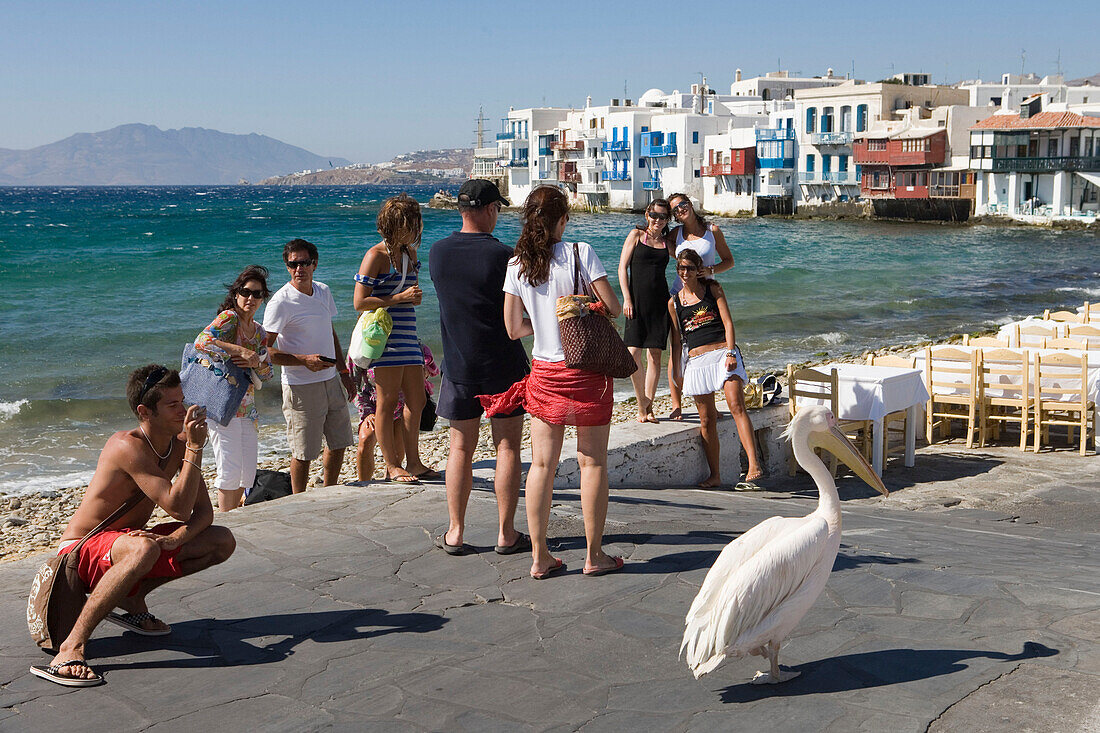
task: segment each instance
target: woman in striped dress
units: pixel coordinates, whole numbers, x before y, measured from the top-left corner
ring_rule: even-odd
[[[423,227],[419,204],[405,193],[384,201],[377,219],[377,228],[384,240],[368,250],[355,277],[354,306],[358,312],[386,307],[394,323],[383,354],[371,364],[375,374],[377,439],[385,465],[385,480],[413,485],[422,479],[435,480],[440,476],[421,462],[418,447],[419,425],[425,403],[423,354],[418,343],[415,309],[422,301],[422,291],[418,284],[419,262],[416,255]],[[403,416],[405,467],[401,465],[391,417],[402,393],[405,404]]]

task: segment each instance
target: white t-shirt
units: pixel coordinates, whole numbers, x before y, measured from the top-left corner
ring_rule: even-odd
[[[548,280],[537,287],[531,286],[521,274],[519,261],[514,257],[509,261],[503,291],[520,298],[533,325],[534,335],[532,358],[546,362],[560,362],[565,360],[560,339],[556,309],[556,298],[574,293],[573,246],[568,242],[559,242],[554,245]],[[578,246],[581,275],[589,284],[608,275],[590,244],[579,242]]]
[[[269,333],[278,333],[274,346],[279,350],[295,354],[315,354],[335,358],[335,348],[332,332],[332,322],[338,313],[329,287],[318,281],[313,281],[313,296],[308,296],[300,292],[289,282],[276,292],[265,308],[263,327]],[[282,384],[301,385],[327,381],[336,375],[335,366],[314,372],[303,366],[282,366]]]

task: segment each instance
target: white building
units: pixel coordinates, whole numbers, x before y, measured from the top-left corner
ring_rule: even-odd
[[[796,127],[798,133],[796,205],[853,200],[859,196],[861,174],[852,158],[853,135],[866,132],[876,122],[901,119],[906,110],[917,106],[929,110],[937,106],[967,104],[969,93],[963,90],[942,86],[914,86],[896,83],[870,83],[854,80],[828,88],[796,90],[795,95]]]
[[[1095,220],[1100,206],[1100,117],[1086,116],[1067,110],[1065,105],[1052,104],[1042,109],[1043,94],[1023,104],[1019,112],[1003,110],[975,124],[971,129],[970,166],[979,172],[976,183],[976,213],[981,214],[1000,214],[1023,220],[1045,220],[1078,217]]]
[[[735,71],[735,80],[731,87],[730,94],[735,97],[748,97],[766,101],[781,101],[793,99],[795,90],[839,85],[845,82],[847,78],[834,76],[833,69],[829,68],[825,77],[792,77],[787,70],[768,72],[764,75],[743,80],[740,68]]]

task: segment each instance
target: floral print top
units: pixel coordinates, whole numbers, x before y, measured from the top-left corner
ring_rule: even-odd
[[[238,338],[239,315],[233,310],[224,310],[199,334],[194,343],[195,349],[222,361],[229,361],[230,355],[215,344],[215,340],[236,344],[258,353],[261,359],[260,366],[254,370],[263,382],[272,379],[274,372],[265,343],[267,334],[259,322],[255,322],[255,330],[251,337],[244,339]],[[250,384],[241,404],[236,413],[236,417],[250,419],[255,423],[258,419],[254,395],[255,387]]]
[[[354,363],[349,355],[346,359],[347,366],[356,388],[355,400],[359,414],[360,423],[369,415],[374,415],[376,408],[376,403],[373,367],[364,370]],[[429,347],[422,342],[418,343],[424,358],[425,382],[425,390],[428,396],[434,395],[434,386],[426,377],[433,376],[438,376],[441,372]],[[403,394],[399,393],[399,397],[394,412],[394,420],[400,419],[402,415],[404,406]]]

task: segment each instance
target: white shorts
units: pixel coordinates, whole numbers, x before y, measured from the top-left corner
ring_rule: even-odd
[[[684,368],[683,383],[683,393],[690,396],[709,394],[721,390],[725,382],[734,377],[738,377],[743,382],[749,381],[739,347],[735,347],[737,362],[734,369],[728,371],[725,365],[727,350],[723,348],[688,358]]]
[[[254,421],[248,418],[234,417],[227,426],[222,426],[214,421],[208,421],[211,444],[215,458],[217,476],[214,482],[215,489],[225,491],[233,491],[243,488],[247,489],[252,487],[255,480],[257,465],[257,430]]]

